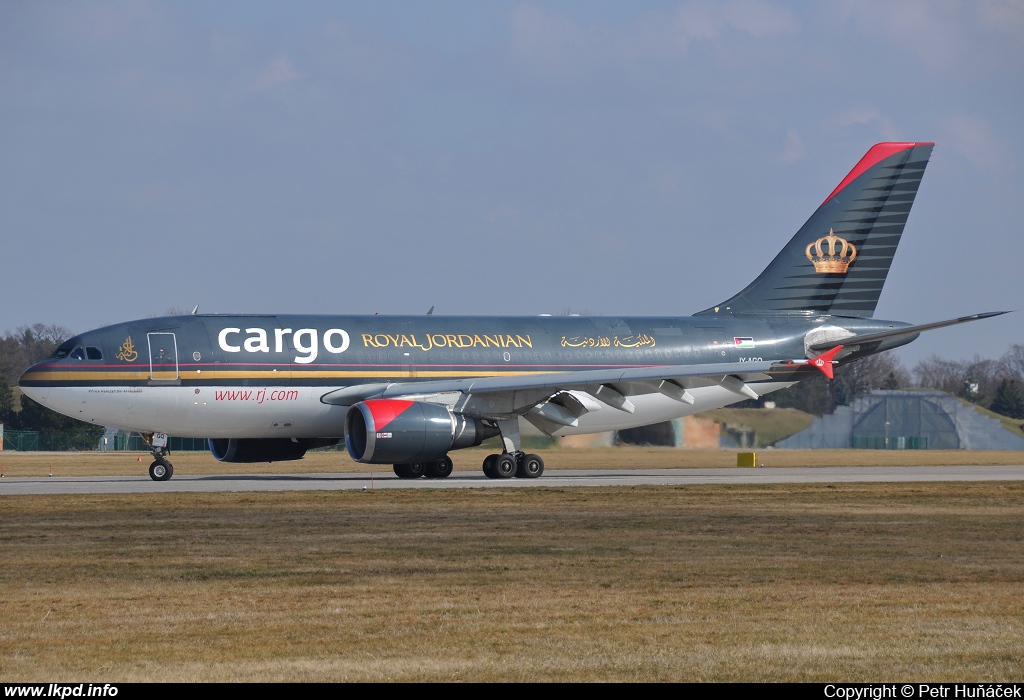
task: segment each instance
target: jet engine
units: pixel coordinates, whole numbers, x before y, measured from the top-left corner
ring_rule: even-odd
[[[287,461],[301,459],[307,450],[317,447],[325,447],[337,444],[339,438],[281,438],[259,439],[209,439],[208,444],[213,455],[218,461],[242,463]]]
[[[474,418],[453,414],[446,406],[409,400],[385,399],[372,399],[352,405],[346,416],[346,446],[351,457],[357,462],[376,464],[401,464],[437,460],[443,457],[451,450],[477,446],[485,439],[499,434],[498,429]]]

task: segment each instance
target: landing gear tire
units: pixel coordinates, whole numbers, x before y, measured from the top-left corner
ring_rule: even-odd
[[[517,460],[513,455],[506,453],[497,457],[494,463],[493,471],[495,475],[495,478],[506,479],[512,478],[516,474],[517,466]]]
[[[439,460],[426,463],[425,474],[427,478],[446,478],[452,473],[454,466],[451,457],[446,456]]]
[[[163,459],[159,459],[150,464],[149,472],[151,479],[155,481],[167,481],[173,476],[173,465],[169,462]]]
[[[495,461],[500,457],[496,454],[491,454],[486,457],[483,462],[483,472],[487,478],[498,478],[496,473],[494,470]]]
[[[395,473],[399,478],[406,479],[416,479],[422,477],[425,472],[425,462],[413,462],[415,463],[395,464],[393,468]]]
[[[516,473],[516,478],[538,478],[543,474],[544,468],[544,464],[543,460],[539,455],[533,454],[525,454],[518,462]]]

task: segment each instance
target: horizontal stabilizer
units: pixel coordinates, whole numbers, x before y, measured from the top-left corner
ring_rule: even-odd
[[[917,334],[926,331],[941,328],[1009,313],[1007,310],[997,312],[989,312],[967,316],[949,320],[914,326],[908,326],[887,331],[859,336],[851,336],[842,339],[845,346],[861,345],[898,337]],[[827,350],[835,346],[835,341],[820,342],[810,346],[810,351],[822,351]]]
[[[816,357],[809,360],[809,364],[815,367],[825,375],[830,380],[834,378],[834,370],[833,365],[835,362],[834,357],[843,349],[844,345],[838,345]]]

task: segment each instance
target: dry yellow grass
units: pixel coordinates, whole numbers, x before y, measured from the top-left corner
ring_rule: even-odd
[[[963,465],[1024,465],[1024,453],[1012,451],[978,451],[956,450],[923,451],[841,450],[767,450],[757,450],[758,462],[770,467]],[[736,450],[701,450],[624,446],[611,448],[566,449],[560,448],[541,451],[548,469],[634,469],[736,467]],[[63,453],[0,452],[0,465],[7,476],[45,476],[52,465],[55,476],[96,476],[145,475],[152,458],[148,453],[103,453],[97,452]],[[391,472],[390,465],[364,465],[353,462],[344,451],[310,452],[303,459],[289,462],[246,464],[219,463],[208,453],[176,453],[170,457],[177,474],[301,473],[312,472]],[[450,453],[458,470],[480,470],[483,459],[491,450],[477,448]]]
[[[5,497],[0,502],[0,677],[7,681],[272,680],[695,680],[1014,680],[1024,672],[1021,535],[1024,530],[1024,484],[951,484],[488,490]]]

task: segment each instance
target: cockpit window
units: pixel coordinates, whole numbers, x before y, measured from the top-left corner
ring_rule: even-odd
[[[103,360],[102,353],[98,347],[86,347],[86,355],[89,360]]]
[[[51,356],[50,359],[62,359],[68,356],[74,347],[74,339],[67,341],[58,347]]]
[[[85,360],[85,354],[83,348],[79,347],[75,347],[70,354],[71,359],[81,360]]]

